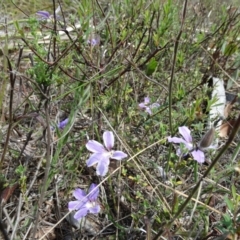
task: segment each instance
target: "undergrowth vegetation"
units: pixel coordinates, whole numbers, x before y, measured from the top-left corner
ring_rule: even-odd
[[[223,79],[226,90],[235,96],[239,91],[240,44],[240,10],[237,2],[230,6],[218,1],[203,1],[199,2],[166,0],[156,1],[131,0],[111,1],[76,1],[74,11],[68,12],[67,2],[53,0],[49,9],[43,9],[24,17],[25,21],[14,20],[14,31],[5,29],[5,33],[2,37],[0,105],[1,109],[1,142],[0,181],[2,206],[0,228],[5,230],[5,239],[208,239],[238,239],[240,235],[240,224],[239,207],[240,195],[238,159],[240,146],[237,132],[240,125],[238,102],[229,110],[225,123],[230,123],[231,128],[213,149],[198,149],[209,137],[209,118],[209,112],[218,99],[210,97],[213,89],[209,82],[212,76]],[[199,150],[204,157],[199,160]]]

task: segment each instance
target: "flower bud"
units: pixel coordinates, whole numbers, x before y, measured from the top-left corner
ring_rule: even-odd
[[[214,139],[215,132],[215,128],[213,127],[209,129],[202,138],[199,145],[200,148],[208,148],[212,143]]]

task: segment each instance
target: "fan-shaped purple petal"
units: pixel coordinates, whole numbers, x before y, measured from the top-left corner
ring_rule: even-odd
[[[103,158],[103,154],[101,153],[96,153],[92,154],[88,160],[86,162],[87,166],[90,167],[99,162]]]
[[[183,138],[187,141],[185,142],[192,143],[192,138],[190,133],[191,133],[188,127],[184,126],[180,127],[179,128],[179,132],[183,137]]]
[[[89,190],[88,193],[89,191],[88,198],[89,200],[93,201],[97,200],[97,198],[99,194],[99,189],[97,185],[97,184],[92,183],[90,186]]]
[[[88,209],[86,208],[82,208],[76,212],[74,216],[75,219],[79,220],[87,215],[88,211]]]
[[[96,205],[90,208],[89,207],[89,212],[94,214],[99,213],[101,209],[100,210],[100,206],[101,205],[97,204]]]
[[[87,41],[87,43],[93,46],[99,45],[100,43],[100,36],[96,34],[92,34],[94,35],[91,35]]]
[[[150,103],[150,98],[149,97],[145,97],[144,99],[144,103],[145,105]]]
[[[152,113],[151,108],[150,107],[146,107],[145,111],[151,115]]]
[[[77,210],[81,208],[86,204],[84,203],[83,203],[80,201],[70,201],[68,204],[68,208],[70,211],[75,210]]]
[[[199,163],[204,163],[205,159],[205,157],[204,152],[203,152],[200,150],[195,150],[191,152],[192,155],[195,160]]]
[[[50,13],[46,11],[38,11],[36,14],[37,16],[42,18],[43,19],[48,19],[50,17]]]
[[[94,140],[89,140],[86,145],[86,148],[90,151],[94,153],[101,153],[106,152],[106,150],[102,144]]]
[[[188,155],[188,151],[184,152],[183,153],[179,147],[176,152],[177,156],[179,156],[184,157]]]
[[[114,144],[114,136],[112,132],[110,131],[105,131],[103,134],[103,138],[104,144],[108,151],[109,149],[109,151],[113,148]]]
[[[58,128],[63,129],[64,129],[64,128],[67,124],[69,120],[67,117],[66,119],[62,121],[58,124]]]
[[[145,103],[142,103],[138,104],[139,108],[144,109],[146,108]]]
[[[73,195],[76,199],[81,200],[84,198],[85,198],[86,194],[87,193],[83,190],[79,188],[78,188],[74,190]]]
[[[181,149],[179,147],[176,152],[177,157],[178,156],[181,156],[182,154]]]
[[[183,138],[173,137],[168,137],[168,142],[178,143],[182,143],[186,145],[187,143]]]
[[[96,168],[97,172],[96,170],[97,175],[104,176],[106,175],[108,171],[108,167],[110,162],[109,158],[105,158],[107,157],[103,158],[102,157],[101,162],[100,160],[97,166],[97,170]]]
[[[122,160],[122,159],[127,157],[128,155],[121,151],[114,151],[112,157],[110,158],[117,160]]]

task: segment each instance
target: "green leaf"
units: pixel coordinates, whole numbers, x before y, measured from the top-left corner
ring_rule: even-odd
[[[16,168],[15,173],[21,176],[22,175],[25,173],[26,169],[23,165],[20,165]]]
[[[156,69],[157,65],[157,60],[156,62],[155,58],[151,58],[150,62],[147,64],[146,71],[146,75],[149,76],[153,74],[153,73]]]
[[[222,222],[224,227],[228,229],[230,229],[228,228],[232,226],[232,222],[231,218],[228,214],[224,214],[223,217],[223,218]]]
[[[235,199],[236,201],[236,189],[234,185],[231,186],[231,188],[234,201]]]
[[[238,48],[236,44],[234,43],[230,43],[225,46],[227,47],[225,47],[223,52],[225,56],[230,56],[236,52]]]
[[[234,206],[232,201],[226,197],[224,199],[230,211],[233,212],[234,210]]]
[[[17,31],[20,35],[22,37],[24,37],[24,32],[20,26],[18,21],[14,21],[14,25]]]

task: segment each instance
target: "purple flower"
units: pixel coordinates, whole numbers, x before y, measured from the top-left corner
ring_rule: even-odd
[[[123,160],[121,159],[128,157],[126,156],[128,155],[121,151],[116,151],[112,150],[112,149],[114,145],[114,136],[112,132],[110,131],[105,131],[103,134],[103,139],[105,147],[100,143],[94,140],[89,140],[86,145],[86,148],[93,153],[90,157],[86,162],[88,167],[92,166],[97,163],[97,169],[96,173],[101,176],[105,176],[108,171],[108,167],[110,162],[110,158],[112,159],[119,160]]]
[[[73,193],[74,197],[78,200],[74,201],[70,201],[68,204],[68,208],[70,211],[75,210],[77,211],[74,216],[75,219],[79,220],[84,217],[89,213],[91,213],[96,214],[100,212],[100,206],[97,200],[99,193],[99,189],[97,186],[97,184],[91,184],[88,192],[90,192],[88,194],[83,190],[79,188],[75,189]]]
[[[92,34],[87,41],[87,43],[91,45],[92,46],[96,46],[100,44],[100,36],[96,34]]]
[[[44,21],[42,20],[46,20],[50,19],[51,15],[48,11],[38,11],[36,14],[40,21],[41,20]]]
[[[47,11],[38,11],[36,14],[39,20],[42,21],[52,21],[54,17]],[[59,5],[58,7],[55,11],[56,17],[58,21],[60,18],[60,17],[61,16],[57,15],[60,11],[61,9]]]
[[[152,109],[155,108],[159,107],[161,105],[157,103],[154,103],[150,104],[150,99],[149,97],[145,97],[144,100],[144,102],[143,102],[138,105],[139,107],[140,108],[144,110],[151,115],[152,113]]]
[[[58,128],[60,129],[64,129],[67,124],[69,120],[67,117],[66,119],[62,121],[58,124]]]
[[[194,159],[199,163],[203,163],[205,160],[204,152],[199,149],[194,149],[193,143],[189,128],[185,126],[181,126],[183,127],[179,127],[179,132],[182,136],[184,138],[172,137],[168,137],[168,141],[170,142],[177,143],[183,143],[186,148],[189,152],[191,152],[193,159]],[[178,149],[177,154],[180,155],[181,153],[180,149]]]

